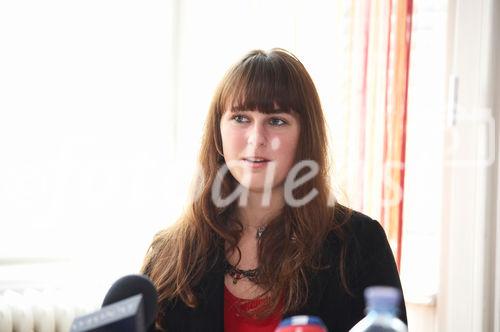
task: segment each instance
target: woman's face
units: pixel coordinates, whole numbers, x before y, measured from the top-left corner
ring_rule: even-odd
[[[282,186],[290,169],[293,165],[300,132],[300,124],[297,114],[293,112],[289,113],[279,112],[272,114],[262,113],[256,110],[234,111],[228,109],[223,114],[220,125],[224,157],[230,172],[237,181],[251,191],[260,192]]]

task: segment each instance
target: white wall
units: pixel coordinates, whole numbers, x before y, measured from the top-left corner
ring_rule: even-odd
[[[449,47],[449,74],[458,78],[458,84],[455,97],[451,92],[449,97],[452,101],[456,96],[456,104],[449,109],[446,142],[448,148],[445,155],[444,212],[444,221],[442,231],[443,251],[441,259],[441,277],[438,307],[439,331],[492,331],[494,315],[499,315],[493,309],[493,262],[494,254],[495,214],[491,212],[495,207],[494,192],[496,188],[495,161],[495,121],[493,109],[493,54],[494,38],[498,39],[498,31],[493,31],[493,0],[457,0],[450,2]]]
[[[165,208],[175,196],[175,177],[165,171],[173,161],[172,146],[172,55],[173,50],[172,1],[88,1],[80,2],[56,0],[40,1],[0,1],[0,287],[29,280],[51,283],[70,282],[82,284],[94,280],[106,286],[118,275],[137,271],[153,234],[170,219],[169,210]],[[60,264],[26,264],[44,257],[59,260]],[[65,258],[73,258],[82,263],[68,267]]]
[[[491,214],[493,217],[492,221],[495,226],[491,228],[495,241],[493,245],[495,252],[492,262],[494,274],[494,290],[492,293],[494,296],[492,311],[493,315],[493,332],[500,332],[500,184],[499,180],[500,168],[500,164],[497,157],[494,177],[494,187],[492,191],[493,203],[491,207]],[[498,42],[500,37],[500,1],[494,2],[493,15],[494,30],[493,39],[494,52],[493,59],[495,68],[493,72],[494,83],[491,93],[496,97],[494,107],[495,123],[499,124],[500,116],[500,43]],[[500,136],[497,129],[496,134],[497,150],[497,155],[500,156]]]

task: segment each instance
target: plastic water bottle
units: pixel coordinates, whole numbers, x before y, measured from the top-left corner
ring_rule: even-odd
[[[313,316],[301,315],[293,316],[282,320],[274,332],[328,332],[323,321],[319,317]]]
[[[400,292],[397,288],[382,286],[368,287],[364,293],[367,306],[366,311],[367,315],[352,328],[349,332],[407,332],[407,327],[397,316],[399,309],[399,304],[401,296]]]

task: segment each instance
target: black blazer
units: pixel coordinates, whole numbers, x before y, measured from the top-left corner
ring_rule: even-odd
[[[333,233],[329,234],[324,246],[324,255],[330,263],[330,268],[309,274],[309,294],[307,304],[298,311],[285,313],[284,317],[301,314],[319,316],[327,325],[329,332],[343,332],[348,330],[364,317],[364,302],[363,291],[367,286],[376,285],[388,285],[396,287],[401,290],[401,285],[394,258],[383,229],[379,223],[358,212],[354,211],[347,228],[348,235],[348,250],[346,267],[348,280],[352,295],[347,294],[343,289],[340,282],[338,270],[339,248],[339,241]],[[160,309],[164,317],[161,325],[169,332],[224,332],[224,275],[223,262],[211,269],[196,289],[199,296],[199,306],[194,309],[189,308],[181,301],[172,301]],[[403,298],[400,309],[400,319],[407,323],[405,304]]]

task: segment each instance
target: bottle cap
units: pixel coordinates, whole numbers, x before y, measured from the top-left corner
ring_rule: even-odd
[[[401,296],[400,292],[397,288],[386,286],[373,286],[365,289],[364,293],[367,307],[367,309],[394,310],[398,308]]]
[[[282,332],[295,331],[295,328],[301,328],[300,332],[301,331],[308,332],[328,332],[324,323],[319,317],[315,316],[301,315],[297,315],[299,316],[294,316],[286,318],[280,322],[280,323],[275,331]]]

